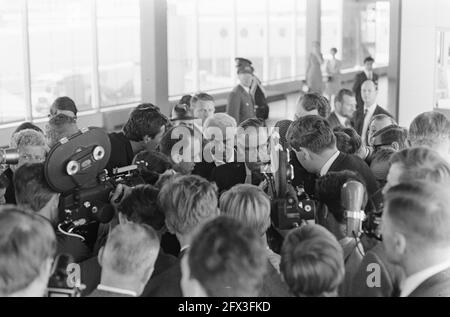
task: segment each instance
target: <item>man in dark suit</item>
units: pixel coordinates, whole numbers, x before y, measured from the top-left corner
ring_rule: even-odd
[[[141,295],[147,282],[150,278],[154,269],[155,262],[160,250],[160,242],[156,232],[150,226],[131,223],[127,223],[115,227],[111,232],[106,243],[105,247],[100,250],[99,255],[99,262],[102,268],[101,281],[97,288],[89,297],[136,297]]]
[[[364,70],[356,75],[354,82],[353,88],[353,92],[355,93],[358,109],[362,107],[364,102],[363,101],[361,94],[361,88],[363,83],[368,80],[372,80],[377,86],[378,84],[379,76],[375,73],[373,69],[373,65],[375,61],[372,57],[367,57],[364,61]]]
[[[253,72],[253,67],[249,65],[245,65],[238,68],[237,70],[240,84],[234,88],[228,97],[227,108],[226,112],[232,117],[236,119],[237,125],[248,119],[256,117],[256,112],[255,101],[251,90],[254,79]]]
[[[362,97],[364,104],[363,108],[357,108],[354,121],[355,129],[360,135],[362,139],[363,145],[367,146],[368,144],[369,128],[372,118],[378,115],[384,114],[390,117],[393,117],[389,112],[385,110],[377,104],[377,100],[378,90],[377,86],[372,80],[368,80],[364,82],[361,89]]]
[[[366,163],[359,157],[338,152],[336,144],[336,138],[328,122],[324,119],[318,116],[306,116],[296,121],[290,126],[286,138],[295,156],[291,161],[293,164],[295,177],[293,183],[294,186],[298,186],[303,185],[307,193],[311,194],[315,194],[315,182],[318,177],[326,175],[329,172],[338,172],[346,170],[357,172],[364,179],[370,196],[376,193],[378,189],[378,185],[372,172]]]
[[[181,249],[177,262],[171,268],[149,281],[142,295],[144,297],[182,297],[180,285],[181,277],[181,259],[190,247],[194,233],[206,222],[219,216],[217,190],[216,186],[201,177],[195,176],[178,176],[166,182],[160,192],[160,204],[166,215],[166,226],[170,232],[176,235],[181,245]]]
[[[405,273],[406,278],[400,285],[401,290],[400,297],[450,297],[450,194],[448,185],[444,185],[421,181],[402,184],[389,189],[385,196],[385,207],[382,220],[382,230],[383,240],[389,260],[401,266]]]
[[[347,89],[341,89],[335,99],[335,111],[331,113],[331,114],[327,119],[332,129],[334,129],[337,127],[342,127],[347,128],[352,127],[351,121],[353,117],[356,110],[356,101],[354,93]]]

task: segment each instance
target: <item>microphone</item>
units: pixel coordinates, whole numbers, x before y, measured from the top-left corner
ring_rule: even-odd
[[[350,181],[343,185],[341,192],[341,200],[345,211],[345,215],[347,227],[347,231],[346,233],[347,237],[357,238],[362,230],[362,223],[365,218],[364,208],[366,192],[365,186],[361,183],[356,181]]]

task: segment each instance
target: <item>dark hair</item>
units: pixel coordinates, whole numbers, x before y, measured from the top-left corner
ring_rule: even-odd
[[[375,152],[372,157],[372,161],[371,162],[370,167],[376,179],[380,186],[380,188],[385,186],[387,180],[387,176],[391,167],[390,158],[397,152],[393,149],[389,148],[384,149],[380,149]]]
[[[17,127],[13,134],[15,134],[21,131],[26,130],[34,130],[43,134],[44,133],[42,129],[41,129],[37,126],[30,122],[25,122],[23,123]]]
[[[306,116],[299,119],[292,124],[289,129],[286,138],[292,148],[298,151],[302,148],[306,148],[314,153],[319,154],[325,150],[331,148],[336,145],[336,138],[327,120],[318,116]]]
[[[382,129],[378,131],[372,136],[374,149],[376,149],[382,146],[389,146],[393,144],[391,143],[397,142],[399,146],[399,150],[407,149],[408,145],[408,133],[406,129],[399,127],[395,125],[391,125]]]
[[[133,164],[138,164],[139,168],[140,175],[143,179],[145,183],[151,185],[155,185],[158,181],[161,174],[162,174],[173,167],[167,156],[159,152],[154,151],[150,151],[144,150],[136,155],[133,160]],[[143,165],[139,163],[146,163]]]
[[[350,171],[346,171],[336,172],[331,172],[326,175],[319,178],[316,182],[316,187],[315,191],[316,197],[319,201],[327,205],[329,212],[333,215],[337,222],[343,223],[345,219],[345,214],[344,209],[341,202],[341,192],[343,185],[348,182],[353,180],[361,183],[365,186],[365,182],[361,176],[356,172]]]
[[[162,126],[167,126],[169,122],[167,118],[160,112],[159,108],[151,104],[143,104],[134,109],[129,118],[123,129],[126,138],[132,141],[138,142],[143,141],[145,136],[149,136],[151,138],[155,138],[155,136],[159,134]]]
[[[330,104],[328,99],[322,95],[318,93],[308,93],[301,97],[299,101],[304,109],[309,112],[315,110],[317,110],[319,115],[324,118],[327,118],[331,110]]]
[[[209,101],[213,102],[215,101],[213,97],[210,95],[206,93],[201,92],[201,93],[196,94],[192,97],[191,102],[191,106],[195,104],[199,101]]]
[[[155,188],[149,185],[140,185],[132,189],[131,193],[121,202],[117,210],[129,220],[137,224],[145,224],[151,226],[154,230],[159,231],[163,228],[165,219],[164,214],[159,208],[158,203],[158,197],[159,191]]]
[[[8,187],[10,184],[10,182],[6,174],[4,173],[3,172],[0,176],[0,189],[4,189],[8,188]]]
[[[346,134],[342,132],[336,132],[335,130],[334,134],[336,138],[336,144],[339,151],[346,154],[354,154],[356,153],[351,150],[353,150],[351,144],[350,145],[351,140],[349,136]]]
[[[49,186],[46,180],[44,172],[44,163],[37,163],[35,164],[26,164],[20,167],[15,171],[13,180],[15,187],[15,195],[18,204],[29,208],[33,211],[37,212],[44,208],[51,199],[55,193]]]
[[[344,140],[348,143],[345,143],[345,147],[343,147],[347,150],[342,152],[349,154],[356,154],[362,146],[362,140],[358,133],[352,128],[348,128],[340,127],[341,126],[334,128],[334,133],[342,133],[346,134],[349,138],[348,139],[344,137]],[[338,144],[338,148],[339,150],[339,146]]]
[[[335,103],[336,102],[342,103],[344,98],[344,96],[348,96],[353,97],[356,95],[350,90],[346,89],[341,89],[338,93],[335,99]]]
[[[226,217],[220,217],[206,224],[196,236],[193,241],[188,254],[188,261],[191,277],[197,280],[205,290],[208,296],[213,297],[253,297],[258,295],[258,291],[267,267],[266,251],[261,239],[255,231],[234,219]]]
[[[369,62],[374,63],[375,61],[375,59],[373,57],[369,56],[364,59],[364,64],[369,63]]]
[[[331,51],[332,51],[336,53],[338,52],[337,48],[333,47],[332,49],[331,47]]]
[[[178,103],[179,104],[185,104],[189,106],[191,105],[192,97],[191,95],[186,95],[182,96],[182,97]]]
[[[444,140],[448,140],[450,136],[450,122],[444,114],[434,111],[430,112],[423,113],[416,117],[411,124],[409,130],[409,137],[412,145],[417,146],[425,146],[434,147],[434,145],[439,144]]]
[[[60,97],[55,100],[51,108],[57,110],[68,111],[72,112],[75,116],[77,116],[78,110],[75,103],[71,98],[67,97]]]
[[[185,133],[182,132],[188,131],[192,139],[194,138],[194,130],[186,126],[182,125],[177,127],[173,127],[166,132],[163,136],[160,142],[159,148],[161,153],[165,155],[170,159],[172,158],[172,148],[180,142],[186,142],[185,146],[189,140],[184,140]]]
[[[250,118],[241,123],[238,127],[244,129],[251,128],[249,127],[255,128],[259,128],[264,127],[264,121],[260,119],[254,118]]]

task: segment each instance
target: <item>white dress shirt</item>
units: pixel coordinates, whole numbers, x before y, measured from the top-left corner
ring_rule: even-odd
[[[122,289],[108,286],[100,284],[97,287],[98,290],[113,293],[127,295],[134,297],[138,297],[137,293],[133,291],[127,290]]]
[[[239,85],[242,87],[249,95],[250,93],[250,87],[247,87],[242,84]]]
[[[339,157],[340,153],[338,150],[324,165],[320,171],[320,176],[324,176],[326,175],[333,164],[337,159]]]
[[[369,71],[364,70],[364,74],[365,73],[368,80],[373,80],[373,71],[371,72],[367,72]]]
[[[411,294],[423,283],[427,280],[435,275],[444,271],[450,268],[450,261],[448,261],[443,263],[426,269],[422,271],[416,273],[405,279],[402,284],[400,297],[407,297]]]
[[[363,129],[362,132],[362,136],[361,134],[363,145],[367,146],[367,136],[370,123],[371,120],[378,105],[377,106],[377,103],[374,104],[368,108],[364,108],[367,109],[367,113],[364,119]]]

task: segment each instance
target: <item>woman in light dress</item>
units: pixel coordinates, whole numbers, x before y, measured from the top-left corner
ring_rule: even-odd
[[[326,94],[329,100],[332,100],[338,93],[341,88],[341,74],[342,62],[335,57],[338,51],[336,48],[332,48],[330,52],[332,57],[331,59],[327,61],[326,67],[327,79],[326,90]]]

